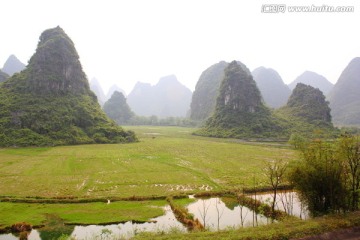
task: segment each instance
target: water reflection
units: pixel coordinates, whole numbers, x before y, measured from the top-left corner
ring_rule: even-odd
[[[230,228],[246,227],[267,224],[268,220],[265,216],[257,214],[251,210],[244,206],[240,206],[237,202],[235,198],[210,198],[208,199],[199,199],[195,202],[188,205],[187,207],[190,213],[194,214],[195,218],[198,218],[205,228],[211,230],[220,230]],[[225,205],[224,200],[226,203]]]
[[[128,239],[141,232],[160,232],[181,231],[185,232],[186,228],[180,223],[176,219],[169,206],[165,206],[165,214],[156,218],[151,219],[149,222],[143,223],[134,223],[130,221],[125,223],[119,224],[115,224],[103,226],[96,225],[82,226],[76,226],[74,230],[71,235],[73,238],[81,240],[82,239],[92,239],[97,237],[101,237],[101,239]]]
[[[8,234],[0,234],[0,240],[18,240],[19,238],[19,237],[14,235],[10,233]],[[39,232],[36,230],[32,230],[28,236],[28,240],[41,240]]]
[[[290,215],[298,217],[305,220],[309,218],[309,213],[306,206],[301,202],[299,198],[297,193],[293,191],[281,191],[277,193],[277,194],[275,206],[275,209],[283,211]],[[268,203],[270,206],[273,199],[273,194],[271,193],[263,193],[259,194],[256,194],[256,199],[262,201],[260,202]],[[252,195],[254,199],[255,195]]]

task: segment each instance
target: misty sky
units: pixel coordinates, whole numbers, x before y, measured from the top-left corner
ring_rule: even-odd
[[[129,93],[137,81],[155,84],[160,77],[174,73],[181,82],[193,91],[200,75],[207,67],[222,60],[229,61],[236,59],[244,63],[251,70],[259,66],[271,67],[279,72],[285,82],[289,83],[306,70],[314,71],[324,76],[334,83],[351,59],[360,56],[360,32],[358,26],[360,22],[360,1],[355,0],[349,1],[313,0],[309,1],[261,0],[129,0],[64,0],[60,1],[48,0],[5,0],[0,3],[1,10],[0,15],[1,30],[0,45],[0,67],[2,67],[8,56],[13,53],[25,64],[34,53],[40,35],[44,30],[60,25],[74,42],[85,72],[89,79],[96,77],[102,85],[105,91],[114,83]],[[287,12],[274,14],[261,12],[261,6],[267,3],[294,5],[307,5],[354,6],[355,12],[351,13],[293,13]]]

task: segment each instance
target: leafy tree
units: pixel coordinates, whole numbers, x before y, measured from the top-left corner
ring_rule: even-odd
[[[302,150],[302,157],[300,161],[294,163],[289,174],[289,179],[299,192],[301,197],[307,204],[310,211],[315,215],[334,211],[338,211],[342,209],[346,209],[346,188],[344,184],[343,174],[344,170],[343,162],[338,158],[334,148],[331,144],[316,140],[309,144],[310,145]]]
[[[289,142],[295,149],[299,149],[300,150],[305,148],[306,143],[306,139],[304,137],[299,134],[295,133],[292,133],[290,137]]]
[[[357,210],[359,207],[359,201],[360,179],[360,142],[359,138],[349,135],[344,135],[339,139],[338,148],[339,156],[344,162],[345,169],[346,179],[350,186],[350,194],[349,198],[351,210]]]

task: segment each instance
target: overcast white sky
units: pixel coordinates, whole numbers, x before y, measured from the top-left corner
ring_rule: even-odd
[[[335,1],[331,0],[270,0],[144,0],[5,0],[0,3],[0,68],[10,54],[14,54],[25,64],[33,54],[42,31],[60,25],[74,42],[80,56],[80,60],[89,79],[96,77],[100,82],[106,92],[112,84],[116,84],[129,93],[137,81],[155,83],[163,76],[175,74],[180,82],[193,90],[200,75],[207,67],[222,60],[229,61],[238,60],[244,63],[251,70],[259,66],[269,67],[277,70],[287,84],[306,70],[315,71],[335,83],[342,71],[353,57],[360,57],[360,1],[354,0]],[[354,6],[355,12],[351,13],[293,13],[287,12],[274,14],[261,12],[261,5],[271,3],[293,5],[307,5]]]

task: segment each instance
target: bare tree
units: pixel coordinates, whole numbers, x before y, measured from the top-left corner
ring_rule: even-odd
[[[288,164],[287,162],[281,159],[276,159],[278,160],[267,161],[266,164],[264,171],[265,169],[265,174],[268,180],[271,185],[273,192],[273,199],[271,207],[272,212],[274,215],[276,201],[278,188],[283,181],[284,175],[286,171]]]

